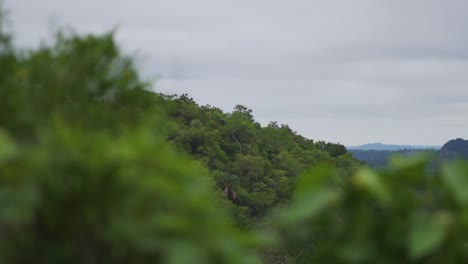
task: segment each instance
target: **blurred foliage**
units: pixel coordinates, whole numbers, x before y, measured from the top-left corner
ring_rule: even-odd
[[[78,131],[69,127],[66,122],[60,121],[35,144],[27,147],[17,144],[3,132],[0,141],[0,234],[0,256],[3,263],[205,263],[257,263],[246,247],[255,241],[231,227],[230,222],[217,204],[205,171],[179,155],[162,140],[146,129],[136,129],[121,135],[112,136],[101,132]]]
[[[395,157],[390,167],[378,173],[367,168],[363,168],[353,176],[346,179],[346,184],[338,186],[330,181],[336,170],[329,167],[318,167],[302,176],[290,207],[277,213],[275,222],[272,226],[273,231],[282,241],[290,256],[296,256],[295,263],[465,263],[468,259],[468,241],[466,235],[468,231],[468,197],[466,193],[468,186],[468,164],[461,161],[442,164],[435,169],[430,155],[417,155],[409,158],[405,156]]]
[[[427,149],[423,150],[419,149],[412,149],[390,150],[368,150],[352,149],[348,151],[355,157],[355,158],[364,162],[368,166],[376,169],[380,169],[388,167],[390,161],[390,157],[394,155],[403,155],[408,156],[420,154],[423,152],[426,153],[438,154],[438,150],[433,150]]]
[[[170,96],[151,92],[147,83],[141,81],[132,59],[120,53],[111,33],[100,36],[79,36],[71,32],[58,32],[54,44],[29,51],[17,50],[0,22],[0,185],[0,263],[260,263],[260,259],[267,263],[462,263],[467,262],[468,196],[468,164],[461,162],[434,164],[429,157],[417,156],[394,158],[389,168],[378,172],[365,168],[341,145],[306,139],[287,126],[272,122],[264,127],[255,121],[251,110],[238,104],[230,114],[210,106],[200,106],[186,95]]]

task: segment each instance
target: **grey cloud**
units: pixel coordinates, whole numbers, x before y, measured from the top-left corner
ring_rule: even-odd
[[[327,0],[298,0],[292,1],[270,0],[235,0],[230,1],[208,0],[99,0],[45,0],[33,3],[29,0],[6,0],[6,5],[10,10],[20,46],[35,46],[41,38],[48,36],[47,23],[55,16],[62,25],[71,25],[81,32],[103,32],[119,25],[117,39],[128,52],[138,51],[151,57],[143,70],[146,76],[156,79],[156,90],[170,93],[188,93],[203,104],[212,104],[228,111],[236,104],[244,104],[251,108],[262,123],[274,120],[289,124],[300,133],[312,138],[352,144],[380,141],[388,143],[439,144],[453,137],[463,137],[468,125],[464,118],[468,113],[468,36],[465,32],[468,27],[468,0],[357,0],[353,1]]]

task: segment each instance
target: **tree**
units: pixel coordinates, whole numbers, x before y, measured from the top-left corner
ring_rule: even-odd
[[[226,128],[231,137],[237,144],[239,148],[239,152],[244,153],[242,147],[246,145],[248,150],[250,150],[256,139],[256,134],[255,129],[259,126],[254,123],[252,114],[252,110],[238,104],[234,109],[234,111],[229,115]]]
[[[230,200],[234,200],[237,199],[237,194],[236,189],[239,188],[239,178],[236,176],[231,174],[225,173],[219,173],[219,175],[217,178],[217,183],[220,188],[223,192],[225,198]]]
[[[249,155],[243,155],[239,154],[236,156],[236,160],[233,165],[233,169],[239,177],[241,186],[249,191],[253,190],[254,183],[261,181],[265,175],[266,169],[267,164],[265,160],[261,157]]]

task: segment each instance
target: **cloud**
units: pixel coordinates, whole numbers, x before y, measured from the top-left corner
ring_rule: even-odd
[[[188,92],[201,103],[215,105],[229,111],[236,104],[244,104],[253,109],[256,116],[263,123],[274,120],[290,124],[294,129],[308,137],[352,144],[380,141],[391,143],[440,144],[453,137],[463,137],[463,131],[468,131],[468,123],[462,118],[468,114],[468,36],[465,32],[468,27],[468,0],[360,0],[350,1],[328,0],[297,0],[293,1],[267,0],[248,1],[186,0],[99,0],[45,0],[32,4],[30,0],[6,0],[6,6],[10,9],[17,34],[17,41],[24,46],[35,46],[40,38],[48,36],[47,26],[51,20],[74,27],[80,32],[102,32],[119,25],[117,39],[128,52],[138,51],[151,57],[144,68],[145,76],[157,78],[156,90],[172,93]]]

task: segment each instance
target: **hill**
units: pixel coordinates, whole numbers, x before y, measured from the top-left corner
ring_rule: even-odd
[[[461,138],[457,138],[449,141],[445,144],[443,146],[439,152],[439,155],[443,158],[449,159],[464,158],[468,158],[468,140],[465,140]]]
[[[350,150],[379,150],[392,151],[405,150],[412,149],[410,150],[421,149],[432,149],[437,150],[441,148],[440,146],[435,146],[415,145],[394,145],[378,143],[368,143],[370,144],[366,144],[358,146],[348,146],[347,148]]]
[[[309,168],[324,163],[338,168],[342,176],[350,176],[355,169],[363,164],[352,156],[343,145],[308,139],[298,134],[287,125],[271,122],[266,126],[262,127],[254,118],[252,110],[238,104],[231,113],[226,113],[218,108],[207,105],[203,106],[198,105],[193,99],[184,94],[179,96],[175,95],[171,96],[159,94],[148,93],[147,97],[154,97],[165,110],[167,119],[175,123],[175,128],[169,133],[168,140],[180,150],[188,154],[209,170],[221,194],[231,203],[230,207],[234,210],[235,220],[241,226],[249,226],[271,209],[288,201],[293,192],[297,177]]]

